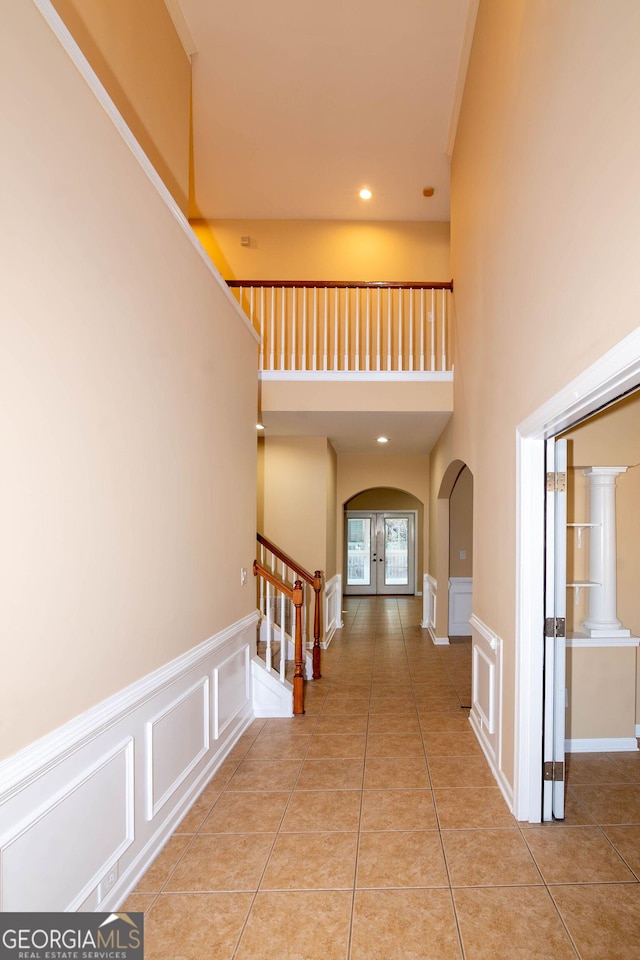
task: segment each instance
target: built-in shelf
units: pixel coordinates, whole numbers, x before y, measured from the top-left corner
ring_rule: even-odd
[[[578,603],[580,589],[585,588],[587,589],[602,586],[602,584],[594,581],[567,581],[566,587],[574,589],[574,602],[576,606]]]
[[[582,538],[583,530],[592,527],[601,527],[602,523],[582,522],[572,522],[566,524],[567,527],[576,528],[577,530],[577,546],[580,550],[582,546]]]

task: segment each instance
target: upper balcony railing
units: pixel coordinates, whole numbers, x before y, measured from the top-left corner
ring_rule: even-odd
[[[386,379],[450,379],[452,368],[450,341],[450,325],[452,282],[432,283],[405,283],[250,281],[227,281],[260,336],[260,372],[264,379],[300,379],[308,377],[378,377]]]

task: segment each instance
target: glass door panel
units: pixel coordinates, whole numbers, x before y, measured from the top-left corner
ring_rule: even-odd
[[[372,516],[367,516],[347,517],[347,567],[346,588],[352,588],[349,592],[360,593],[375,592],[375,575],[372,576]]]
[[[408,549],[409,535],[409,517],[398,517],[394,518],[384,517],[384,586],[407,586],[409,582],[409,553]]]

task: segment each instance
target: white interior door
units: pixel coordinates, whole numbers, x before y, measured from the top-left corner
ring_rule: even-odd
[[[348,511],[346,515],[346,560],[345,593],[360,595],[375,594],[415,594],[415,537],[416,517],[414,511],[377,511],[373,512],[357,511]]]
[[[564,819],[565,779],[566,646],[566,495],[567,453],[566,440],[547,440],[546,460],[545,598],[543,774],[543,820]]]

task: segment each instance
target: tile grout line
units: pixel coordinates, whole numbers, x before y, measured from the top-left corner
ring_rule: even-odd
[[[261,884],[265,875],[277,841],[294,792],[302,771],[305,759],[308,753],[313,735],[311,734],[304,757],[301,759],[299,769],[293,784],[289,792],[289,796],[281,815],[279,824],[274,834],[273,840],[254,891],[244,920],[240,929],[236,943],[231,955],[230,960],[234,960],[237,955],[253,909],[260,891]],[[314,731],[317,724],[317,720],[314,726]]]
[[[420,734],[429,780],[430,791],[441,850],[448,883],[449,898],[455,923],[460,951],[462,960],[467,956],[464,944],[460,923],[456,906],[453,886],[451,881],[451,877],[449,865],[446,854],[440,819],[436,803],[430,765],[425,743],[424,740],[424,732],[420,723],[419,724]],[[415,687],[412,674],[410,669],[412,691],[415,691]]]

